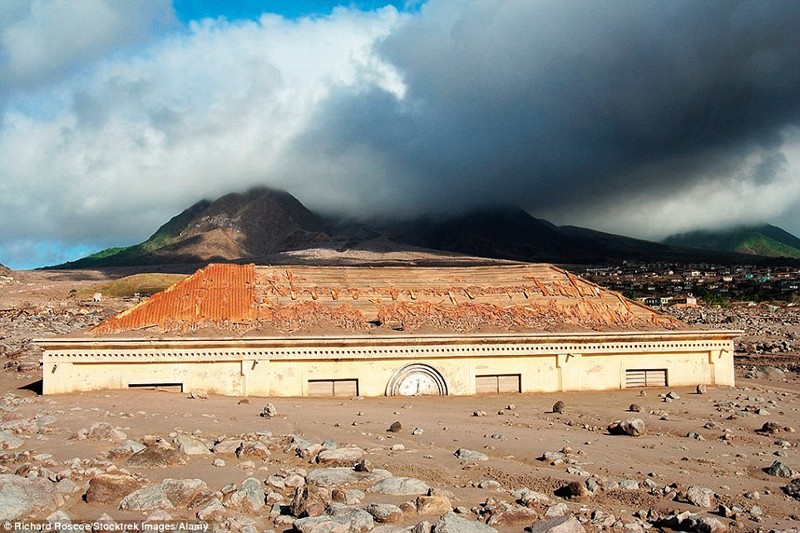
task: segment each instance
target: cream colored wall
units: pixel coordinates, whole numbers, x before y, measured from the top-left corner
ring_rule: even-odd
[[[244,348],[240,346],[208,348],[209,354],[200,348],[177,349],[174,343],[164,347],[162,351],[152,345],[139,349],[98,348],[78,353],[46,347],[44,357],[44,394],[126,388],[131,384],[182,383],[185,392],[200,389],[219,394],[265,396],[307,396],[309,379],[357,379],[361,396],[383,396],[394,373],[410,363],[425,363],[437,370],[443,377],[451,395],[475,394],[475,375],[520,374],[522,392],[553,392],[561,390],[602,390],[624,388],[626,369],[667,369],[669,386],[692,386],[699,383],[734,386],[733,343],[729,342],[689,343],[682,350],[680,343],[653,343],[654,347],[670,346],[670,351],[638,350],[620,343],[618,352],[609,351],[607,344],[597,343],[584,346],[585,350],[578,344],[549,351],[540,344],[529,350],[517,344],[493,344],[482,350],[478,344],[465,344],[463,348],[443,350],[446,354],[422,358],[418,352],[405,352],[402,346],[370,353],[360,346],[336,349],[337,359],[332,359],[321,350],[292,352],[289,348],[271,349]]]

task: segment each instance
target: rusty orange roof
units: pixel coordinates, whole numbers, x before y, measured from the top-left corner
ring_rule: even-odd
[[[554,266],[541,264],[523,264],[459,267],[314,267],[310,266],[266,267],[250,265],[213,264],[128,311],[97,326],[92,332],[100,334],[148,328],[157,332],[184,332],[204,327],[214,327],[240,332],[253,330],[286,333],[332,330],[338,332],[444,331],[461,332],[626,330],[635,329],[686,329],[686,325],[668,315],[659,313]]]
[[[171,324],[236,323],[251,321],[255,316],[255,265],[211,264],[165,290],[155,294],[148,300],[120,314],[105,321],[91,331],[95,333],[105,333],[143,328],[153,326],[167,326]]]

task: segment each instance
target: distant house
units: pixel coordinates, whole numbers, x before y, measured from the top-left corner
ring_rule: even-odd
[[[466,267],[341,267],[225,265],[211,265],[80,336],[42,339],[45,394],[92,390],[168,386],[187,392],[197,390],[227,395],[292,396],[468,395],[482,393],[520,393],[696,385],[734,385],[733,340],[741,332],[722,330],[699,330],[550,265],[514,264]]]

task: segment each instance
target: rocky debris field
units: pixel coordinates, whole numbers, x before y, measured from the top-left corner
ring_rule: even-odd
[[[22,390],[5,393],[0,403],[0,520],[40,519],[55,522],[207,523],[213,531],[376,531],[552,531],[643,531],[647,530],[716,531],[797,531],[800,526],[800,493],[797,380],[743,380],[739,388],[539,395],[508,395],[465,398],[277,399],[234,398],[152,391],[115,391],[44,397]],[[557,396],[561,412],[551,410]]]

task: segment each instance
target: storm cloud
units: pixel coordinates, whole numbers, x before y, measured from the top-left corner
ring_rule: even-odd
[[[26,243],[49,242],[47,250],[125,244],[140,241],[190,203],[259,184],[285,188],[315,210],[361,216],[456,212],[479,206],[513,204],[552,221],[656,239],[681,230],[781,220],[789,231],[800,232],[800,129],[800,3],[791,0],[763,2],[507,1],[454,2],[431,0],[409,13],[389,7],[370,12],[339,8],[329,15],[290,21],[267,13],[257,21],[204,20],[177,28],[168,5],[110,2],[109,6],[150,6],[132,16],[129,31],[97,32],[89,42],[48,61],[13,46],[29,32],[68,35],[72,28],[31,23],[32,11],[3,15],[4,114],[0,139],[0,263],[22,263],[15,250],[30,250]],[[59,2],[33,2],[45,10]]]

